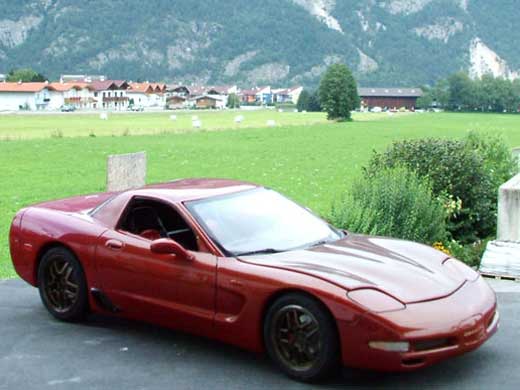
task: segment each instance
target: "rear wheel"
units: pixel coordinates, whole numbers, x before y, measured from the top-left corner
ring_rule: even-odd
[[[86,281],[83,270],[79,262],[73,254],[65,248],[61,247],[55,247],[45,253],[40,263],[38,271],[38,286],[41,298],[44,305],[51,314],[59,320],[68,321],[78,321],[84,318],[88,309],[88,301]]]
[[[304,294],[291,293],[281,297],[272,304],[267,313],[264,325],[264,339],[267,351],[271,358],[286,374],[295,379],[303,381],[313,381],[322,379],[328,375],[334,374],[339,365],[339,345],[336,327],[333,319],[320,302]]]

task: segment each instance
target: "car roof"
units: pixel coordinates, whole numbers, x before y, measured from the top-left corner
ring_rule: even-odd
[[[135,196],[147,196],[164,198],[176,203],[209,198],[215,196],[233,193],[258,188],[259,186],[255,184],[247,182],[229,179],[203,178],[193,178],[191,179],[181,179],[169,182],[148,185],[139,189],[129,191]]]

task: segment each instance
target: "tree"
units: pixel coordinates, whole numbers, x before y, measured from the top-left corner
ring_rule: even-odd
[[[319,96],[322,108],[326,111],[330,120],[351,120],[351,111],[359,107],[360,101],[357,89],[357,84],[349,68],[343,64],[333,64],[326,71],[320,83],[319,90]]]
[[[422,109],[428,109],[432,107],[434,103],[434,88],[430,88],[429,86],[424,86],[421,88],[424,94],[420,97],[419,97],[416,104],[417,108]]]
[[[467,74],[462,72],[451,75],[448,79],[449,87],[449,98],[448,107],[452,110],[460,110],[464,111],[470,109],[472,105],[471,102],[474,101],[476,93],[476,89],[473,82]]]
[[[298,99],[297,104],[297,108],[299,112],[305,111],[309,111],[309,105],[310,95],[308,91],[304,89],[301,93]]]
[[[323,110],[320,101],[319,95],[319,91],[317,90],[311,94],[309,99],[307,111],[312,112],[322,112]]]
[[[228,95],[227,107],[232,109],[236,108],[240,108],[240,98],[234,93],[232,93]]]
[[[45,76],[29,68],[25,68],[23,69],[16,69],[12,70],[8,73],[7,80],[9,82],[20,82],[18,81],[27,82],[43,82],[47,79]]]

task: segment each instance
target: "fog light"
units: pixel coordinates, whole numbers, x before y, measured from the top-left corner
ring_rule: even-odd
[[[410,348],[410,343],[408,342],[390,342],[376,341],[373,341],[369,342],[369,347],[373,349],[385,351],[390,352],[408,352]]]

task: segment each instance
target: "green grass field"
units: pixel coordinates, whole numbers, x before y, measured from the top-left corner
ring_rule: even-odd
[[[101,120],[99,113],[81,114],[76,113],[50,114],[28,114],[0,116],[0,140],[22,140],[38,138],[46,138],[98,136],[145,135],[169,134],[193,132],[192,116],[197,116],[202,124],[200,131],[211,131],[227,129],[254,128],[266,127],[267,120],[275,120],[278,126],[303,126],[326,123],[326,116],[321,113],[311,113],[301,114],[290,112],[280,113],[274,110],[263,110],[246,112],[230,111],[191,111],[148,113],[120,113],[108,114],[108,120]],[[239,115],[244,116],[244,121],[239,124],[235,123],[235,118]],[[178,118],[174,121],[170,119],[171,114]]]
[[[233,119],[238,113],[196,113],[209,128],[215,130],[227,127],[234,130],[173,133],[183,128],[168,130],[164,126],[170,126],[169,114],[144,114],[112,116],[105,123],[94,116],[0,116],[0,164],[2,171],[0,177],[0,277],[15,276],[9,258],[7,241],[9,225],[14,213],[22,207],[38,201],[100,191],[104,190],[106,158],[108,154],[147,151],[149,162],[148,182],[156,182],[186,177],[226,177],[254,181],[274,188],[321,213],[326,212],[332,202],[361,171],[361,167],[367,162],[373,150],[381,150],[394,140],[424,137],[456,138],[464,136],[469,130],[503,134],[511,146],[520,146],[520,116],[476,114],[419,114],[390,116],[366,114],[356,116],[356,121],[349,123],[327,123],[322,114],[306,114],[259,112],[242,114],[246,117],[243,126],[250,122],[262,127],[270,115],[282,126],[271,128],[248,128],[236,129]],[[65,137],[51,137],[53,131],[60,131]],[[93,130],[97,137],[75,137],[85,135]],[[131,136],[114,136],[127,129]],[[181,120],[191,122],[191,113],[186,113],[187,118]],[[147,135],[133,135],[141,132],[152,133]]]

